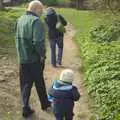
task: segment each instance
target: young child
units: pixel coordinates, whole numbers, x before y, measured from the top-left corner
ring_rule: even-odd
[[[80,97],[80,93],[79,93],[77,88],[73,85],[72,84],[72,83],[74,79],[74,75],[73,71],[69,69],[64,69],[66,70],[63,70],[60,76],[60,80],[58,80],[54,81],[54,82],[51,88],[50,87],[48,98],[49,100],[52,104],[53,111],[56,118],[56,120],[63,120],[65,117],[65,120],[73,120],[73,113],[74,101],[78,101]]]

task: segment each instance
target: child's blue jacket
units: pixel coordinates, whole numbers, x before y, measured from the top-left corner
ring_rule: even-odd
[[[77,87],[76,87],[71,84],[65,83],[59,80],[56,80],[53,84],[49,91],[48,96],[49,101],[51,101],[53,103],[54,107],[54,112],[58,112],[62,110],[62,111],[71,110],[69,109],[73,110],[74,102],[74,101],[78,101],[80,97],[80,93],[78,91]]]

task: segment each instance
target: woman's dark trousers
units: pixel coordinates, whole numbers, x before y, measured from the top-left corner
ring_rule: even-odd
[[[53,66],[57,66],[56,65],[57,62],[60,66],[62,64],[62,60],[63,50],[63,36],[60,37],[51,39],[50,41],[51,53],[51,63]],[[57,61],[56,58],[56,45],[58,48],[58,49],[57,55],[58,53],[57,57]]]

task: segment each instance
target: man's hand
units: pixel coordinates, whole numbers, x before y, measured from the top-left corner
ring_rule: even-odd
[[[45,63],[46,55],[45,57],[41,57],[40,62],[42,71],[43,69],[44,71]]]
[[[46,57],[45,55],[45,57],[41,57],[40,61],[43,62],[45,61]]]

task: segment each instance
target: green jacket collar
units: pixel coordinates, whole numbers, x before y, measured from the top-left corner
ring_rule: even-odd
[[[40,17],[38,15],[30,11],[26,11],[27,16],[28,15],[32,15],[38,17]]]

